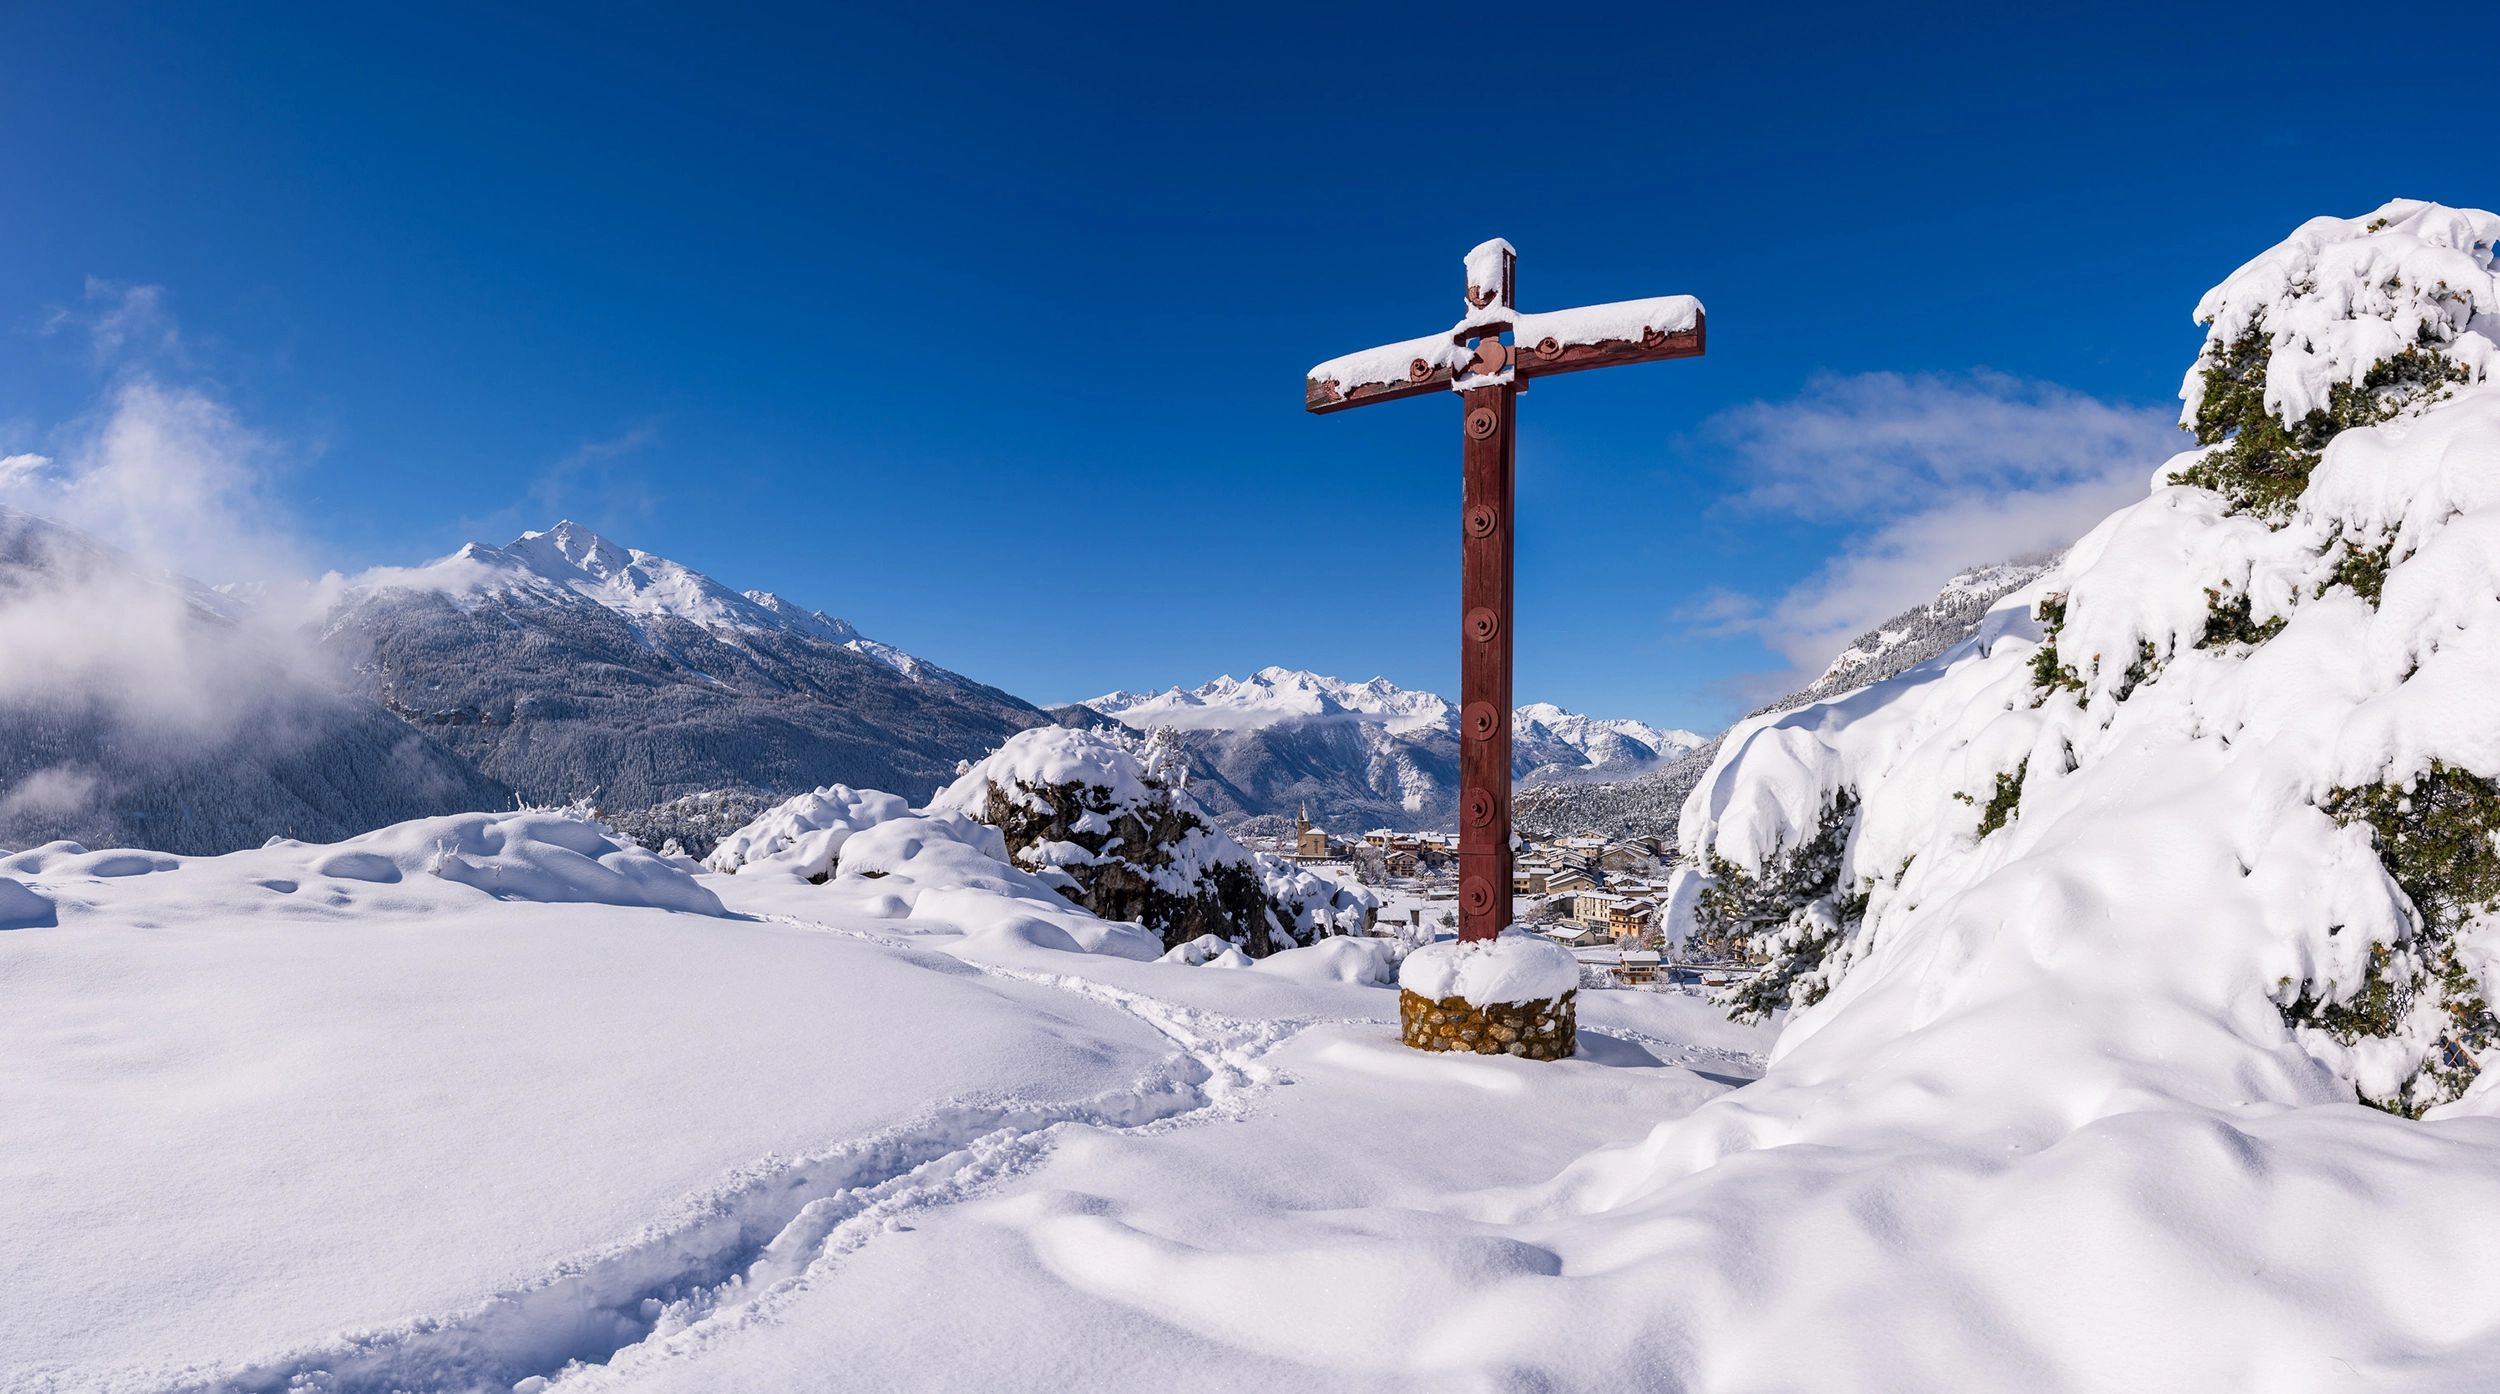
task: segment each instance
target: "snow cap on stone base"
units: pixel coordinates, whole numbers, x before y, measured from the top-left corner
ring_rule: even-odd
[[[1404,960],[1399,977],[1400,988],[1435,1002],[1458,996],[1476,1007],[1554,999],[1580,985],[1579,963],[1568,950],[1546,939],[1515,931],[1490,940],[1438,942],[1416,950]]]

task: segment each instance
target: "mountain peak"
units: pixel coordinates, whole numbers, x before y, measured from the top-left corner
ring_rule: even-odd
[[[839,645],[916,681],[959,681],[953,674],[890,645],[869,640],[845,620],[799,606],[768,591],[739,592],[681,563],[620,544],[568,518],[543,531],[526,531],[504,547],[469,542],[452,555],[415,569],[382,568],[358,577],[350,591],[433,590],[466,605],[490,599],[517,605],[595,604],[622,617],[638,629],[664,617],[683,620],[715,632],[776,631],[800,634]]]
[[[675,563],[622,547],[588,528],[564,519],[545,532],[527,531],[503,549],[509,555],[525,557],[549,570],[573,568],[603,579],[614,577],[639,563],[655,563],[663,567],[675,567]]]

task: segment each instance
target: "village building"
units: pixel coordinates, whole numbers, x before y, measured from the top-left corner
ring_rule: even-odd
[[[1607,930],[1616,939],[1638,938],[1647,934],[1653,924],[1657,908],[1655,901],[1635,898],[1623,898],[1609,908],[1607,915]]]
[[[1586,871],[1574,868],[1566,868],[1544,876],[1539,890],[1543,893],[1552,894],[1568,891],[1595,891],[1599,889],[1597,880]]]
[[[1605,849],[1598,858],[1597,866],[1608,872],[1633,872],[1647,869],[1654,859],[1654,854],[1647,846],[1617,845]]]
[[[1295,850],[1293,855],[1296,860],[1326,860],[1329,856],[1329,838],[1325,831],[1311,826],[1307,816],[1307,805],[1303,805],[1298,815],[1295,826]]]
[[[1609,923],[1610,913],[1621,897],[1594,888],[1575,890],[1571,897],[1570,917],[1593,928],[1605,928]]]

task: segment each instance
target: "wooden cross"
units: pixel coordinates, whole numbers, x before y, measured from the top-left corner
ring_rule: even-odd
[[[1466,314],[1450,331],[1332,359],[1309,370],[1305,407],[1324,413],[1443,390],[1458,393],[1463,425],[1462,631],[1459,939],[1493,938],[1511,919],[1511,767],[1514,451],[1515,398],[1536,377],[1704,354],[1704,308],[1691,296],[1673,296],[1530,314],[1515,309],[1515,250],[1497,238],[1466,254]]]

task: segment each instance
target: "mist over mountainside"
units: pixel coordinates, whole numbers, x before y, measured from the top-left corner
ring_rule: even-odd
[[[723,789],[785,792],[838,782],[924,799],[953,776],[958,760],[981,757],[1017,731],[1049,722],[1031,704],[864,637],[847,623],[760,592],[741,594],[667,559],[625,548],[569,522],[501,548],[473,544],[424,568],[371,572],[349,588],[322,628],[320,642],[377,702],[535,802],[590,798],[605,811],[633,811]]]
[[[272,837],[330,841],[400,820],[510,805],[513,792],[362,696],[341,689],[286,636],[256,628],[233,600],[181,577],[155,573],[73,527],[5,506],[0,506],[0,699],[0,847],[23,848],[57,840],[208,855],[259,845]]]
[[[345,584],[309,631],[293,625],[294,599],[253,587],[216,589],[146,568],[79,530],[21,511],[0,508],[0,647],[17,659],[0,672],[0,846],[27,846],[57,839],[196,854],[257,845],[272,836],[333,840],[411,817],[583,799],[654,847],[674,835],[698,853],[776,795],[838,781],[926,799],[970,759],[1049,719],[1025,702],[861,635],[847,623],[763,592],[741,594],[667,559],[624,548],[568,522],[501,547],[472,544],[426,567],[377,569]]]
[[[1290,818],[1307,805],[1314,819],[1334,827],[1438,828],[1451,825],[1459,777],[1455,708],[1438,694],[1402,689],[1380,677],[1361,683],[1272,666],[1243,681],[1226,675],[1194,689],[1174,688],[1159,694],[1119,692],[1051,710],[1064,725],[1122,725],[1132,730],[1173,729],[1190,761],[1192,795],[1220,819]],[[1701,743],[1692,732],[1658,730],[1636,720],[1592,718],[1534,703],[1513,713],[1514,777],[1524,785],[1576,779],[1618,779],[1655,768]]]
[[[2057,557],[1995,563],[1969,568],[1948,580],[1935,599],[1885,620],[1844,648],[1814,683],[1755,709],[1744,720],[1825,700],[1890,677],[1942,655],[1974,636],[1990,605],[2046,572]],[[1628,833],[1674,840],[1684,802],[1718,753],[1720,735],[1696,744],[1664,767],[1627,780],[1554,783],[1520,790],[1515,799],[1514,820],[1523,831],[1568,835]]]

